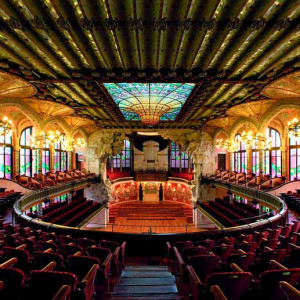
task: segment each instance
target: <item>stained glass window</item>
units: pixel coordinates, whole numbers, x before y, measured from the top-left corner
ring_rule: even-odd
[[[243,172],[247,172],[247,162],[246,149],[246,145],[245,143],[241,141],[241,135],[239,134],[238,133],[235,137],[235,141],[238,145],[238,150],[234,152],[233,159],[234,157],[234,171],[238,172],[239,173]]]
[[[31,177],[33,177],[35,173],[38,173],[38,163],[39,159],[38,154],[38,150],[34,149],[31,149],[30,141],[31,135],[33,135],[35,131],[33,127],[27,127],[22,131],[20,139],[20,175],[25,175]]]
[[[290,179],[291,181],[296,179],[299,180],[300,180],[300,141],[299,137],[298,139],[293,137],[289,139],[290,151]],[[300,126],[297,126],[297,131],[300,132]]]
[[[141,120],[143,114],[155,114],[159,115],[160,119],[164,121],[169,120],[175,120],[182,106],[186,101],[195,85],[190,83],[112,83],[105,83],[104,85],[113,99],[119,107],[123,114],[126,120]]]
[[[129,169],[131,168],[131,154],[130,145],[130,141],[126,140],[124,140],[124,144],[122,152],[122,164],[122,168]],[[121,157],[118,153],[116,156],[113,156],[113,168],[120,168],[121,166],[120,162],[121,158]]]
[[[182,169],[188,169],[189,165],[189,160],[190,158],[188,154],[184,152],[181,152],[181,157],[180,154],[180,146],[173,142],[171,142],[171,168],[175,169],[179,169],[180,167],[180,160]]]
[[[54,148],[54,170],[57,171],[62,171],[62,172],[68,169],[68,155],[67,151],[64,151],[62,147],[62,144],[65,143],[66,139],[66,137],[64,133],[62,139],[62,140],[58,142],[55,143]]]
[[[11,134],[7,133],[7,134],[0,135],[0,178],[3,178],[12,179],[12,149],[11,142],[12,142],[11,138]]]
[[[267,137],[271,137],[272,140],[271,145],[271,149],[269,150],[264,151],[264,174],[266,175],[270,175],[271,177],[272,178],[281,176],[281,149],[280,151],[281,144],[281,140],[279,132],[275,129],[270,127],[268,127],[266,131],[266,135]]]

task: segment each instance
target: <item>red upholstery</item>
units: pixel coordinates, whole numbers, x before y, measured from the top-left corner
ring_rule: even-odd
[[[203,255],[207,254],[207,250],[206,248],[201,246],[196,246],[198,247],[187,247],[182,250],[182,255],[184,260],[186,261],[189,257],[197,255]]]
[[[115,169],[114,170],[112,173],[110,169],[107,169],[107,176],[108,176],[110,180],[114,180],[120,178],[126,177],[130,177],[131,175],[132,174],[128,171],[124,171],[120,172],[119,170]]]
[[[221,289],[227,298],[231,300],[238,300],[243,299],[243,295],[249,290],[252,278],[252,274],[248,272],[231,272],[229,273],[215,273],[207,276],[205,280],[204,285],[209,286],[218,285]]]
[[[96,241],[91,239],[85,238],[78,238],[77,240],[77,244],[83,248],[87,248],[92,246],[95,245],[96,245]]]
[[[35,251],[33,256],[34,258],[34,263],[36,267],[36,268],[41,269],[53,261],[56,262],[56,268],[58,268],[62,267],[63,261],[63,256],[57,253],[47,253],[39,251]]]
[[[24,285],[25,277],[24,273],[20,270],[15,268],[0,268],[0,281],[4,282],[4,286],[2,290],[1,288],[0,295],[0,299],[7,300],[20,299],[20,293],[21,289]]]
[[[213,248],[212,250],[214,254],[219,256],[222,262],[227,262],[227,258],[231,255],[234,249],[235,248],[231,245],[221,245]]]
[[[103,240],[99,242],[99,244],[101,247],[110,249],[112,252],[115,251],[116,248],[120,246],[118,242],[111,241],[105,240]]]
[[[176,247],[180,253],[184,248],[190,247],[193,247],[194,246],[192,242],[190,241],[179,241],[174,243],[174,247]]]
[[[238,265],[243,271],[248,271],[249,266],[254,262],[255,258],[255,254],[252,252],[248,253],[240,253],[232,254],[228,257],[227,261],[229,265],[232,263],[234,263]]]
[[[64,258],[66,258],[70,255],[74,255],[75,253],[79,251],[82,252],[84,251],[82,247],[76,245],[62,244],[60,247],[60,252]]]

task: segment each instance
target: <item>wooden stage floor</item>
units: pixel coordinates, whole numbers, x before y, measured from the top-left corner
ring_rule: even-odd
[[[192,223],[188,223],[186,217],[180,216],[176,213],[178,209],[182,211],[182,204],[174,202],[166,204],[155,201],[148,201],[151,199],[147,199],[145,202],[131,201],[126,208],[126,204],[120,203],[118,210],[119,211],[113,222],[109,223],[105,228],[99,226],[100,222],[101,216],[97,215],[81,228],[92,230],[124,233],[153,234],[174,233],[197,232],[210,230],[206,228],[198,228]]]

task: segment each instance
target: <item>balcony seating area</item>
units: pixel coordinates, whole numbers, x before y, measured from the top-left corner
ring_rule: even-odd
[[[20,192],[16,192],[13,190],[7,190],[4,188],[0,188],[0,214],[3,214],[6,210],[7,209],[13,205],[15,201],[19,198],[21,194]]]
[[[249,224],[256,221],[259,217],[259,210],[249,204],[241,203],[237,201],[230,202],[228,197],[224,197],[223,199],[217,198],[213,201],[203,202],[199,205],[205,210],[224,226],[226,227],[230,227],[242,225]],[[265,215],[261,217],[268,217],[271,215]]]
[[[67,204],[67,202],[63,203],[58,203],[50,207],[50,212],[49,209],[40,217],[43,221],[61,225],[70,226],[77,226],[85,219],[90,215],[94,213],[95,211],[101,207],[101,203],[91,201],[84,198],[73,200],[73,201]]]
[[[74,169],[73,171],[65,171],[63,172],[59,171],[53,172],[55,171],[48,172],[44,175],[45,174],[34,174],[34,177],[31,177],[23,175],[19,175],[15,176],[14,180],[21,185],[26,188],[36,190],[45,188],[53,186],[60,183],[64,183],[85,178],[95,177],[94,173],[87,172],[83,172],[79,170]]]
[[[53,232],[44,232],[40,230],[33,230],[28,227],[15,226],[8,224],[2,224],[2,229],[0,233],[0,240],[1,248],[0,257],[1,261],[0,266],[0,299],[5,300],[19,300],[23,299],[44,300],[57,299],[55,300],[69,299],[76,300],[80,299],[91,300],[98,292],[98,297],[110,291],[110,284],[111,280],[115,281],[123,268],[125,261],[125,256],[126,242],[121,243],[105,240],[95,240],[84,238],[79,238],[69,235],[58,235]]]
[[[288,207],[294,210],[299,214],[300,212],[300,190],[296,190],[298,191],[289,191],[286,193],[281,193],[281,197],[286,203]]]
[[[167,242],[167,248],[169,268],[178,278],[180,294],[190,294],[194,300],[205,299],[231,300],[248,299],[270,299],[274,300],[291,299],[299,299],[299,293],[297,289],[300,279],[300,236],[299,232],[300,224],[298,221],[292,224],[288,224],[246,234],[241,234],[234,237],[213,238],[193,241],[188,240],[171,243]],[[286,295],[290,295],[289,299]]]
[[[188,169],[182,169],[182,171],[181,172],[177,171],[179,172],[172,171],[171,173],[171,177],[173,177],[185,179],[189,181],[192,181],[193,179],[194,173],[193,175],[193,170],[189,171]]]
[[[210,176],[209,178],[222,181],[228,183],[232,184],[245,185],[249,187],[261,190],[269,190],[282,186],[286,181],[286,177],[283,176],[279,177],[272,178],[268,175],[257,176],[253,173],[247,173],[249,174],[243,173],[234,172],[227,170],[217,170],[215,174],[215,175]]]
[[[121,172],[119,169],[113,169],[113,173],[111,170],[112,169],[107,169],[107,177],[112,181],[116,179],[125,177],[129,177],[131,176],[131,172],[125,170]]]

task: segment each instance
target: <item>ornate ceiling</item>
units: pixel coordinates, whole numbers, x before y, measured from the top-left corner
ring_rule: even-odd
[[[146,127],[139,121],[127,120],[105,87],[103,83],[194,83],[195,87],[182,107],[175,120],[162,120],[155,127],[163,129],[182,128],[199,128],[214,123],[221,117],[235,116],[239,113],[230,107],[237,105],[270,98],[280,98],[299,97],[299,84],[300,4],[298,0],[209,0],[181,0],[124,0],[120,1],[110,0],[63,0],[0,0],[0,90],[0,99],[11,98],[11,93],[17,93],[17,97],[32,97],[38,101],[46,101],[71,106],[73,117],[81,117],[101,128],[110,128],[137,129]],[[65,107],[58,114],[51,105],[51,114],[64,115]],[[8,78],[11,74],[19,76],[18,82]],[[30,104],[35,106],[42,114],[43,109],[37,104]]]

